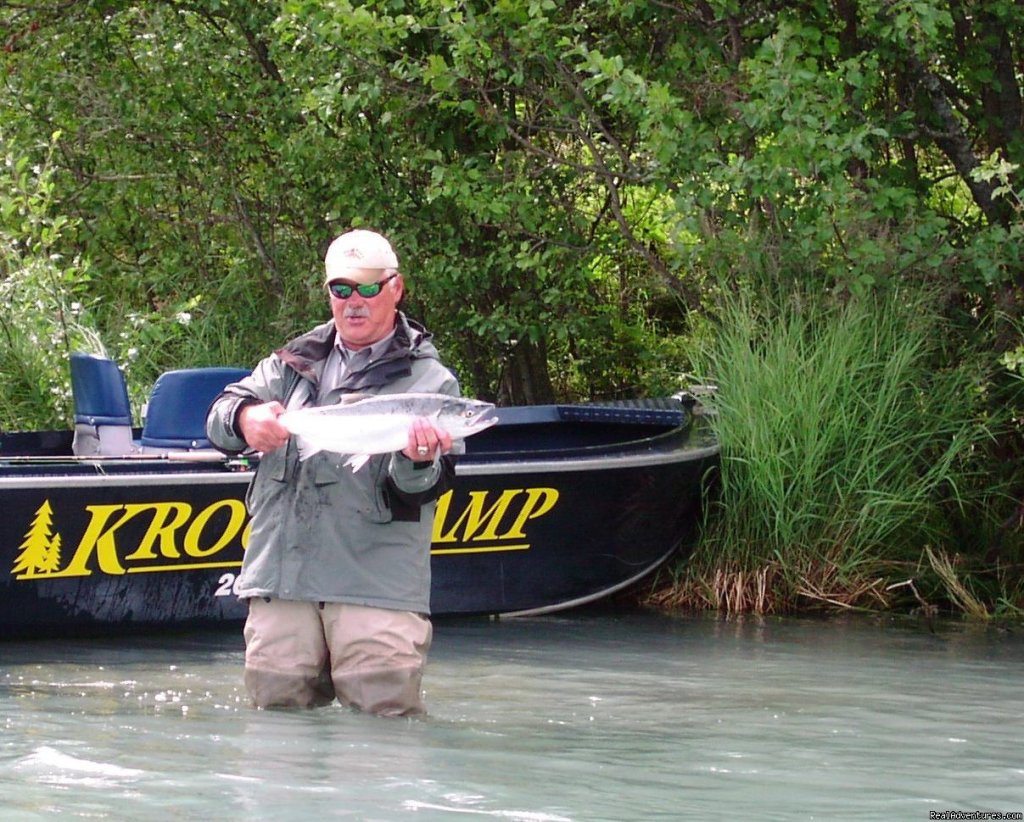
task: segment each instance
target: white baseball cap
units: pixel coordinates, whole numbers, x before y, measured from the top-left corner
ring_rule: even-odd
[[[398,259],[388,240],[378,233],[364,229],[355,229],[339,236],[330,244],[325,257],[326,282],[343,278],[358,282],[375,282],[380,276],[381,270],[398,270]]]

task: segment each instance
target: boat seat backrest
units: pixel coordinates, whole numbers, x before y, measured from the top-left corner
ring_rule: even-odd
[[[126,425],[130,427],[132,422],[130,405],[126,382],[123,373],[113,360],[89,354],[74,352],[70,358],[70,365],[75,421],[92,425]]]
[[[132,433],[132,414],[125,377],[116,362],[106,357],[74,351],[70,357],[70,369],[75,426],[73,445],[73,453],[84,456],[128,454],[133,450]]]
[[[249,370],[230,367],[208,367],[166,371],[155,382],[149,398],[140,441],[144,451],[175,449],[196,449],[211,448],[205,429],[206,414],[211,403],[225,386],[251,374]]]

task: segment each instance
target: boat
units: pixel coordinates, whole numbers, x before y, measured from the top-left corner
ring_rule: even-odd
[[[154,384],[141,426],[133,426],[123,376],[112,360],[76,353],[70,361],[76,421],[73,430],[0,433],[0,638],[10,640],[188,630],[243,622],[246,608],[234,592],[249,527],[244,498],[258,462],[258,455],[228,457],[209,447],[202,421],[211,398],[244,371],[220,368],[183,369],[164,373]],[[719,448],[703,405],[691,394],[612,403],[556,404],[497,408],[499,423],[465,441],[465,453],[456,457],[455,485],[438,500],[433,530],[431,607],[434,617],[461,615],[509,616],[548,613],[585,605],[628,588],[693,546],[719,462]]]

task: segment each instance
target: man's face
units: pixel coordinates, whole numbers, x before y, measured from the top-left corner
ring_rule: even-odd
[[[333,294],[329,297],[333,316],[338,335],[348,348],[356,350],[369,346],[388,335],[394,327],[396,307],[403,294],[404,286],[401,275],[397,275],[384,283],[378,295],[364,298],[354,287],[349,298],[343,299]],[[351,269],[346,272],[347,276],[333,281],[352,285],[376,283],[386,278],[384,271],[379,269]]]

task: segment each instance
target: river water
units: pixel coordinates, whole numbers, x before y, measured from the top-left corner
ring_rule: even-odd
[[[928,819],[947,811],[1024,812],[1024,631],[874,618],[725,620],[708,617],[593,612],[519,620],[438,622],[425,682],[430,716],[424,720],[378,719],[334,706],[310,711],[255,711],[249,707],[241,683],[243,648],[238,632],[109,641],[0,643],[0,816],[5,822],[59,816],[70,819],[437,820],[510,820],[514,822],[732,818],[757,819]]]

